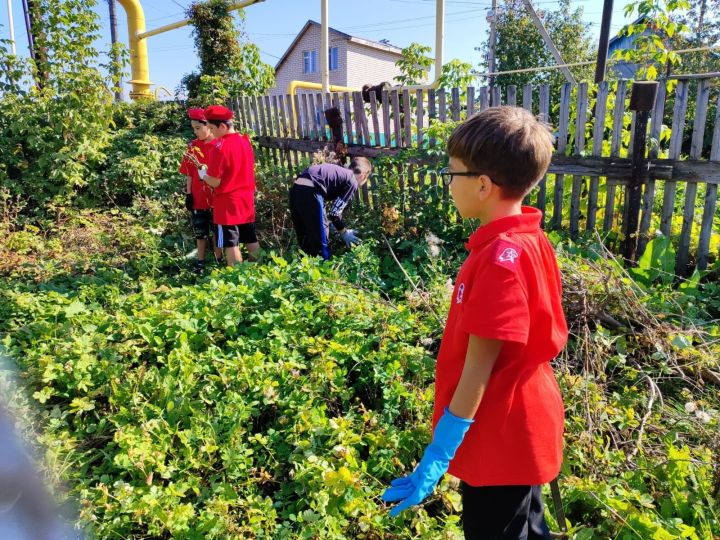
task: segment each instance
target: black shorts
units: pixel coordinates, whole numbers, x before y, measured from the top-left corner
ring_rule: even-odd
[[[207,239],[210,234],[213,221],[212,213],[212,209],[204,209],[200,210],[192,210],[192,226],[195,239],[200,240]]]
[[[257,243],[257,238],[254,222],[237,225],[215,225],[217,247],[222,248],[238,247],[241,243],[246,244]]]
[[[550,532],[544,518],[544,507],[540,486],[495,486],[473,487],[461,481],[463,510],[462,519],[465,540],[551,540]]]

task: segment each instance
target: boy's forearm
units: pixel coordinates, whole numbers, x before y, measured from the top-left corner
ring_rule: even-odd
[[[191,193],[191,187],[192,177],[190,176],[186,176],[186,193],[189,194]]]
[[[206,175],[204,179],[204,180],[209,186],[213,188],[217,188],[220,185],[221,181],[219,178],[214,177],[207,175]]]
[[[462,418],[473,418],[482,400],[496,360],[502,347],[503,342],[499,340],[485,339],[470,334],[464,366],[461,376],[449,407],[451,413]]]

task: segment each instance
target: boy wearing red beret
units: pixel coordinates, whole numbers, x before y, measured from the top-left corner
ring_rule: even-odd
[[[197,251],[196,272],[202,272],[205,266],[205,259],[207,243],[213,221],[212,212],[212,188],[200,180],[199,173],[199,168],[206,166],[211,149],[213,137],[208,127],[203,108],[192,108],[187,111],[196,138],[190,143],[178,171],[187,177],[185,206],[191,212],[193,232],[196,240]],[[213,245],[216,260],[222,260],[222,251]]]
[[[234,128],[232,111],[222,106],[213,105],[205,109],[205,116],[215,140],[206,172],[200,171],[200,178],[214,189],[214,208],[213,217],[216,228],[218,246],[225,250],[227,264],[231,266],[242,261],[239,244],[245,244],[251,260],[258,260],[260,249],[255,230],[255,210],[254,201],[255,187],[253,151],[248,136],[237,133]]]
[[[550,130],[522,108],[504,106],[487,109],[467,120],[455,130],[448,141],[449,167],[441,173],[462,218],[479,218],[481,225],[465,245],[470,252],[458,275],[436,365],[433,439],[412,474],[395,480],[382,496],[385,502],[401,502],[390,511],[393,516],[427,497],[446,471],[461,479],[464,531],[466,539],[551,539],[545,520],[540,485],[554,479],[561,469],[564,420],[563,402],[550,363],[564,347],[568,333],[561,302],[561,278],[551,244],[541,229],[541,213],[538,209],[522,206],[522,200],[547,170],[554,147]]]

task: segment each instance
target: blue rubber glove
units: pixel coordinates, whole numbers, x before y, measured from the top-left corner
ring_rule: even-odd
[[[351,247],[351,246],[360,242],[360,239],[356,235],[354,230],[350,229],[345,229],[339,234],[345,243],[347,247]]]
[[[391,481],[391,486],[382,494],[382,500],[386,502],[402,501],[390,510],[390,514],[394,517],[404,510],[423,501],[433,490],[446,471],[464,437],[474,420],[457,417],[446,407],[442,416],[436,425],[432,442],[427,447],[421,460],[411,475]]]

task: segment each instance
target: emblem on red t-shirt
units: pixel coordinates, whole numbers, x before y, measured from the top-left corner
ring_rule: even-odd
[[[518,253],[514,248],[505,248],[498,258],[498,262],[507,262],[514,263],[516,258],[520,257]]]
[[[465,285],[462,282],[458,287],[456,298],[456,303],[461,304],[463,299]]]

